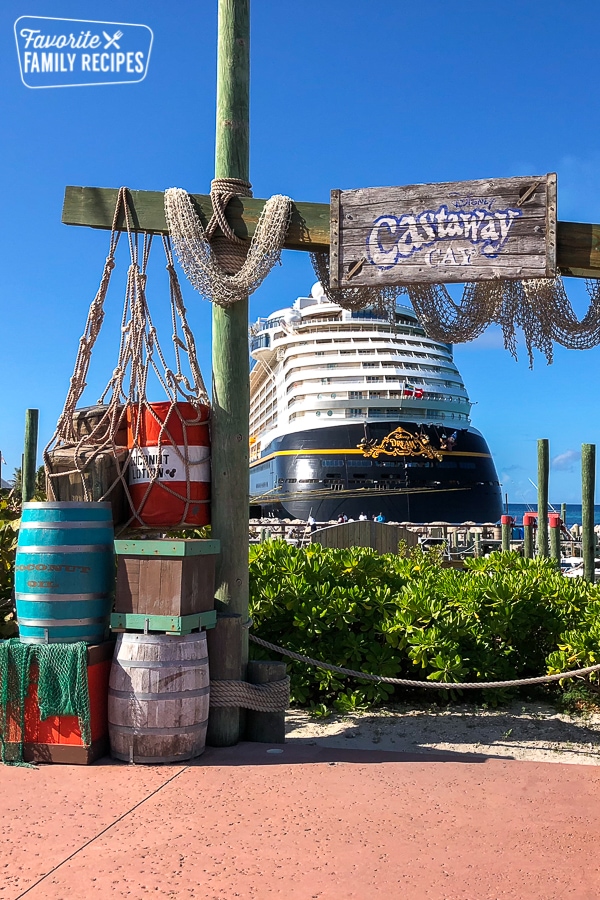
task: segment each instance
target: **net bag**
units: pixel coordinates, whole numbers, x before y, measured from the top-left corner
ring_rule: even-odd
[[[110,500],[116,527],[195,527],[210,522],[210,404],[197,359],[195,343],[189,325],[168,237],[162,238],[169,281],[174,366],[169,366],[159,343],[146,298],[147,267],[152,243],[152,235],[134,235],[127,188],[119,189],[107,258],[98,291],[90,307],[85,330],[81,339],[66,401],[54,434],[44,452],[48,497],[57,500]],[[103,324],[105,303],[120,235],[116,224],[123,219],[130,256],[123,309],[117,365],[96,406],[77,408],[86,386],[92,351]],[[147,397],[150,376],[157,387],[158,396]]]

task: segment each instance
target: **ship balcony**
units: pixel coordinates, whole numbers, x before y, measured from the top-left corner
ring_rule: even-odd
[[[270,364],[276,357],[277,353],[276,349],[271,344],[271,336],[268,334],[260,334],[251,339],[249,348],[251,358],[257,361],[263,361]]]

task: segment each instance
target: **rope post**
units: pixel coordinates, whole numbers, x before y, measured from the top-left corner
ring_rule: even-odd
[[[524,557],[531,559],[534,555],[534,531],[536,516],[526,513],[523,516],[524,538]]]
[[[595,476],[595,454],[596,448],[594,444],[582,444],[582,535],[582,552],[584,572],[583,576],[586,581],[593,583],[595,579],[595,547],[594,514]]]
[[[39,409],[27,409],[25,420],[24,452],[22,463],[22,498],[23,502],[30,502],[35,494],[38,433]]]
[[[212,459],[212,536],[221,541],[221,554],[217,563],[216,582],[216,607],[218,614],[239,615],[244,623],[248,620],[249,577],[248,572],[249,535],[249,384],[248,359],[248,297],[224,309],[213,302],[212,315],[213,330],[212,353],[213,378]],[[219,0],[215,178],[237,178],[249,181],[249,0]],[[222,646],[223,658],[217,653],[209,653],[211,678],[243,680],[248,656],[247,628],[226,632],[226,639],[240,646]],[[210,740],[213,746],[232,746],[240,739],[240,709],[235,708],[212,708],[209,717]],[[237,672],[233,672],[233,660],[240,660]]]
[[[561,555],[561,529],[562,521],[560,515],[551,513],[549,516],[550,536],[550,554],[551,558],[557,561],[560,561]]]
[[[538,456],[538,516],[537,555],[543,557],[548,557],[548,491],[549,469],[549,441],[546,439],[540,439],[537,444]]]
[[[247,741],[275,744],[285,743],[285,711],[277,712],[260,712],[249,709],[246,714],[246,730],[245,737]],[[264,684],[281,681],[286,677],[286,664],[282,662],[255,660],[250,660],[247,667],[247,681],[252,684]]]
[[[207,631],[207,642],[210,676],[211,681],[240,681],[240,673],[243,668],[242,648],[243,648],[241,631],[248,631],[242,628],[242,619],[240,615],[223,613],[218,613],[216,627]],[[242,730],[241,721],[242,712],[239,707],[209,707],[209,716],[206,741],[209,746],[228,746],[223,741],[223,717],[217,713],[229,712],[237,725],[238,732]]]
[[[514,517],[507,515],[502,515],[501,519],[502,539],[502,552],[509,552],[510,548],[512,533],[512,526],[514,522]]]

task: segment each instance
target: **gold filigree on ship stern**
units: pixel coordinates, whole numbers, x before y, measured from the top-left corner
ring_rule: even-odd
[[[423,434],[415,435],[400,426],[384,438],[378,445],[374,439],[368,440],[364,437],[357,447],[362,450],[365,457],[377,458],[382,454],[390,456],[421,456],[433,460],[442,461],[443,454],[431,446],[429,437]]]

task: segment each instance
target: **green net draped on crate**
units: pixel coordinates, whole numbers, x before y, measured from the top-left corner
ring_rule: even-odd
[[[43,721],[52,716],[72,715],[78,717],[83,743],[87,748],[91,743],[90,711],[87,670],[87,645],[82,642],[67,644],[25,644],[14,638],[0,643],[0,748],[2,762],[23,763],[23,749],[25,733],[25,714],[26,700],[32,678],[32,666],[38,666],[37,686],[40,717]]]

